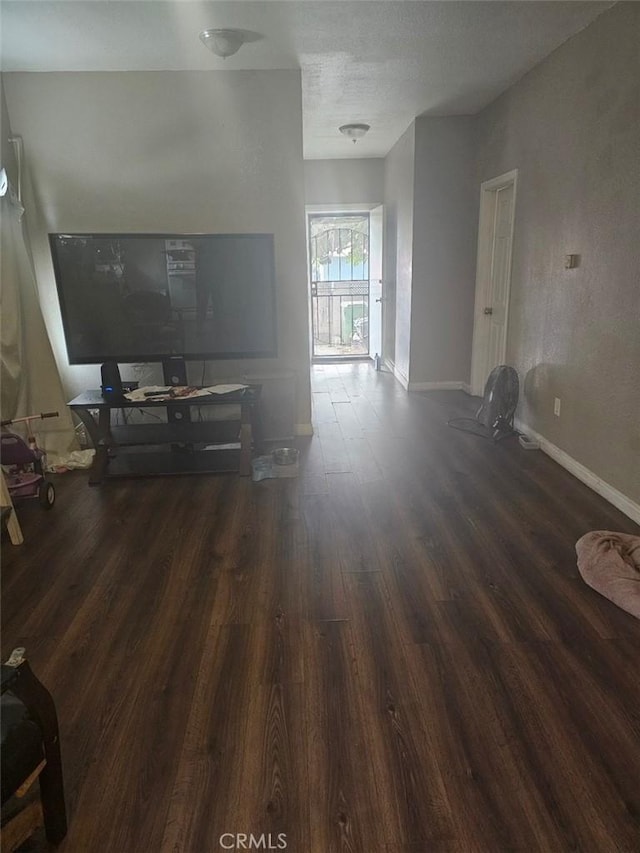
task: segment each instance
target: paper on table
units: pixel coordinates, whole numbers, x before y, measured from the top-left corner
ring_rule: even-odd
[[[143,386],[126,393],[124,395],[126,399],[132,402],[141,402],[148,398],[148,395],[155,391],[159,395],[168,394],[170,390],[170,386]]]
[[[183,394],[185,386],[145,386],[126,393],[125,398],[131,402],[142,402],[146,400],[152,400],[156,398],[172,397],[172,391],[176,399],[188,399],[195,398],[212,394],[226,394],[238,391],[249,387],[243,384],[220,384],[203,388],[195,388],[186,394]]]
[[[218,384],[220,385],[211,386],[199,390],[197,397],[201,394],[225,394],[230,393],[248,388],[250,386],[243,384]]]

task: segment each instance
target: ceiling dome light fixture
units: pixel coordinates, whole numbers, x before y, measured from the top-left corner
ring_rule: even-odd
[[[338,128],[341,133],[350,139],[355,143],[367,133],[370,129],[370,125],[363,123],[352,123],[343,125]]]
[[[201,32],[199,36],[202,42],[208,48],[216,55],[224,59],[238,52],[240,48],[248,39],[245,31],[236,29],[206,29]]]

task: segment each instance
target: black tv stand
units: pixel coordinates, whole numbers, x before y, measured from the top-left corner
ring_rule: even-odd
[[[89,475],[89,485],[98,485],[107,477],[136,477],[162,474],[209,473],[235,471],[244,476],[250,475],[252,453],[261,451],[262,436],[259,408],[261,385],[249,385],[245,389],[228,393],[161,401],[150,399],[132,402],[125,397],[105,400],[99,389],[86,391],[67,404],[83,422],[96,451]],[[135,410],[166,410],[167,422],[112,424],[111,412],[115,409],[125,413]],[[212,406],[235,406],[239,412],[237,418],[223,421],[192,420],[191,409],[205,409]]]
[[[162,364],[163,374],[163,378],[166,385],[177,386],[184,386],[188,385],[187,379],[186,364],[182,356],[171,356],[163,359]]]
[[[171,356],[163,359],[162,364],[164,385],[176,387],[188,385],[187,379],[186,364],[182,356]],[[177,403],[167,408],[167,418],[170,423],[187,423],[191,422],[191,409],[189,405],[183,405]]]

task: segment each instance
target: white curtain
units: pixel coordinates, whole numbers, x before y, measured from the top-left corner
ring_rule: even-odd
[[[21,203],[10,184],[8,193],[0,201],[1,262],[0,271],[1,278],[0,299],[1,413],[2,420],[17,418],[40,412],[57,411],[60,417],[33,422],[39,445],[46,451],[49,467],[65,465],[72,452],[79,448],[39,303],[34,267]]]

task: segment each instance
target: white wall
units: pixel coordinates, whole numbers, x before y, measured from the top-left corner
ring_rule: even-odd
[[[29,214],[37,274],[43,308],[65,386],[70,395],[99,383],[99,368],[68,366],[46,235],[48,231],[161,232],[274,232],[275,240],[280,340],[278,359],[213,364],[211,376],[291,368],[297,374],[296,422],[310,424],[310,412],[301,90],[299,71],[201,72],[19,73],[4,74],[8,111],[14,132],[23,135],[31,196]]]
[[[412,124],[387,155],[385,163],[384,205],[385,213],[385,241],[383,275],[385,300],[383,339],[383,353],[386,360],[392,363],[397,377],[406,386],[409,380],[411,331],[413,242],[414,176],[415,152],[415,123]]]
[[[517,167],[518,177],[507,360],[518,369],[522,385],[520,416],[526,424],[622,494],[640,504],[640,4],[620,2],[560,48],[478,116],[478,183]],[[564,255],[570,253],[580,254],[579,267],[565,271]],[[554,397],[561,398],[561,417],[553,415]]]
[[[326,160],[308,160],[304,162],[305,198],[307,205],[351,205],[360,206],[364,209],[381,204],[384,190],[384,159],[378,158],[368,159]]]
[[[475,186],[475,155],[472,117],[457,116],[441,118],[421,117],[415,121],[415,158],[411,334],[409,381],[412,386],[424,383],[469,382],[475,284],[476,241],[478,212],[478,193]]]

